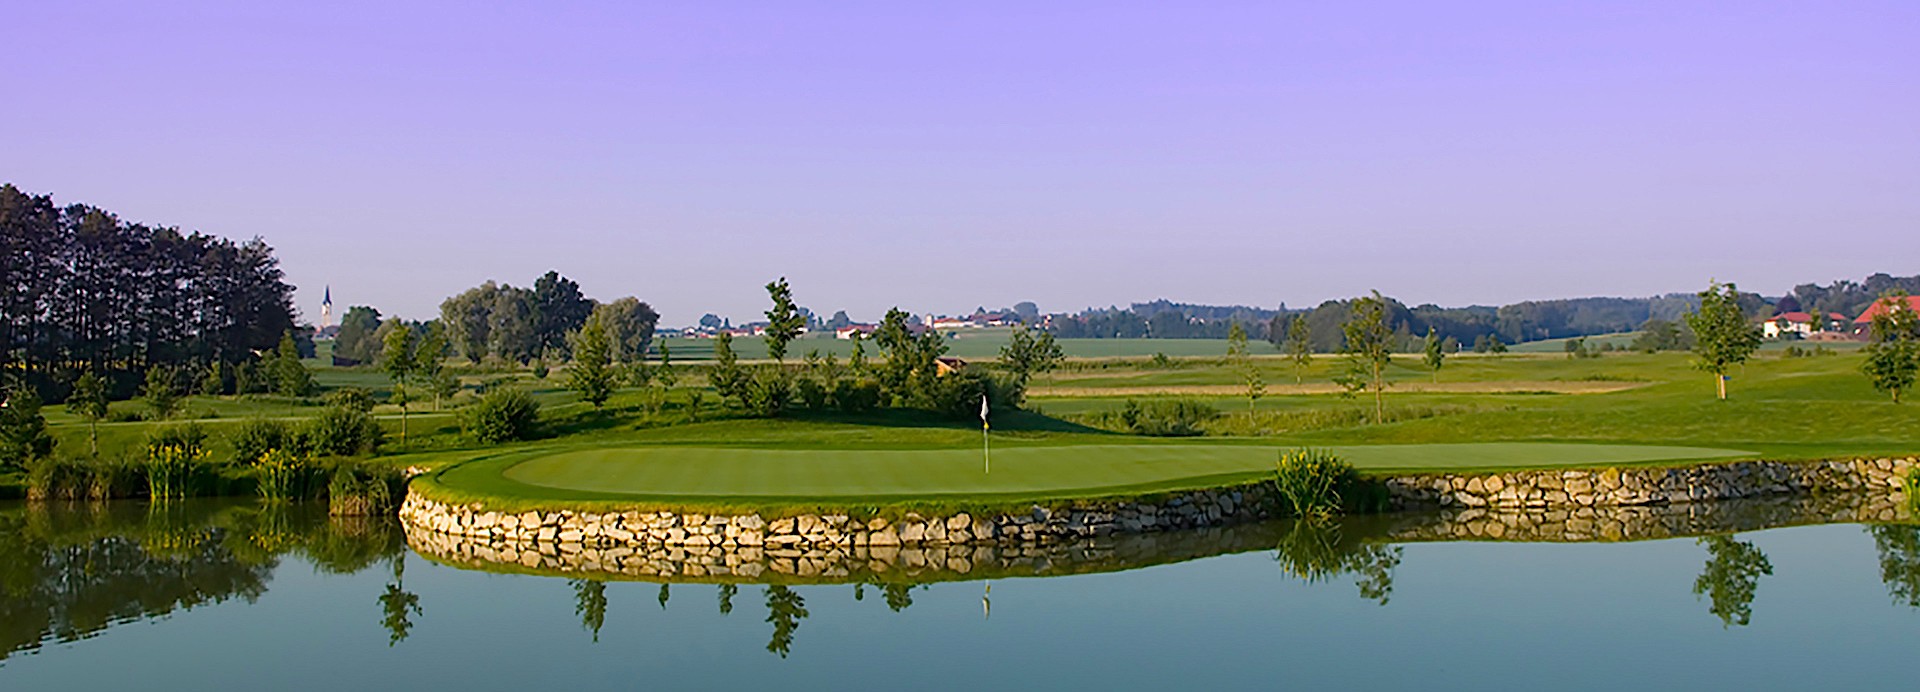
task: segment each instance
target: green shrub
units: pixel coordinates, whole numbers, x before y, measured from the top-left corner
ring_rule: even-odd
[[[1910,470],[1902,480],[1903,489],[1909,508],[1920,514],[1920,466]]]
[[[148,417],[141,411],[134,409],[120,409],[118,410],[110,410],[107,415],[103,420],[106,422],[125,423],[130,422],[144,422]]]
[[[384,433],[371,414],[372,396],[363,390],[347,389],[338,391],[329,396],[328,407],[307,423],[301,444],[314,454],[324,456],[357,456],[374,453],[384,440]]]
[[[834,384],[830,397],[833,407],[843,412],[852,413],[865,413],[879,406],[881,396],[881,389],[878,383],[870,380],[841,379]]]
[[[973,369],[941,376],[930,384],[932,408],[945,415],[963,420],[978,420],[982,399],[986,398],[992,411],[1005,412],[1018,409],[1024,398],[1024,388],[1017,377],[1007,374],[988,374]]]
[[[511,387],[492,388],[476,402],[464,410],[461,416],[462,428],[468,436],[481,443],[494,444],[523,440],[531,438],[538,420],[539,406],[526,391]]]
[[[751,414],[762,417],[776,417],[786,410],[792,397],[792,383],[786,373],[773,367],[756,371],[746,383],[744,393],[744,404]]]
[[[281,420],[262,418],[255,418],[243,422],[233,427],[228,439],[233,451],[231,463],[238,465],[250,464],[260,460],[269,450],[284,449],[306,452],[304,438],[294,427]]]
[[[1141,400],[1129,399],[1121,413],[1121,420],[1126,429],[1136,434],[1151,436],[1196,436],[1202,434],[1204,424],[1220,415],[1218,410],[1202,401],[1189,398]]]
[[[795,390],[802,405],[811,410],[823,410],[828,408],[830,391],[820,381],[810,377],[803,377],[796,382]]]
[[[344,462],[334,467],[328,487],[329,513],[336,516],[367,516],[386,513],[395,508],[394,498],[404,496],[404,477],[396,470],[384,464],[360,462]]]
[[[87,463],[89,473],[87,494],[88,500],[99,501],[111,499],[133,497],[144,482],[142,467],[123,459],[97,458]]]
[[[1295,449],[1282,453],[1276,465],[1276,487],[1291,514],[1302,517],[1323,518],[1339,512],[1342,505],[1341,492],[1357,481],[1357,474],[1351,465],[1325,450]]]
[[[687,408],[689,420],[698,422],[700,410],[704,404],[705,392],[699,389],[689,389],[687,392],[688,403]]]
[[[27,464],[27,499],[38,501],[55,500],[77,500],[86,496],[91,486],[91,470],[84,459],[61,455],[38,458]]]

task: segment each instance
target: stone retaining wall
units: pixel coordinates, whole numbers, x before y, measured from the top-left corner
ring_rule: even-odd
[[[1033,506],[1029,512],[984,516],[967,513],[930,517],[910,513],[898,519],[856,519],[844,514],[806,515],[768,519],[757,514],[713,515],[656,511],[597,512],[564,510],[505,513],[490,511],[478,504],[461,505],[438,502],[410,491],[398,514],[408,528],[458,536],[481,542],[599,546],[644,545],[789,548],[797,546],[878,547],[973,544],[1006,541],[1043,542],[1126,533],[1138,533],[1223,525],[1270,517],[1271,491],[1262,485],[1181,493],[1160,501],[1113,501],[1066,503],[1053,507]]]
[[[1528,471],[1473,475],[1442,474],[1392,477],[1384,481],[1392,505],[1399,509],[1430,507],[1485,507],[1520,508],[1642,506],[1821,492],[1897,492],[1916,461],[1912,458],[1800,462],[1759,461],[1704,464],[1678,468],[1624,468],[1597,470]]]

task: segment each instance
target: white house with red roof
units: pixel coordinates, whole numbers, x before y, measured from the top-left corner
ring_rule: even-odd
[[[1806,312],[1793,311],[1779,314],[1762,323],[1763,336],[1770,339],[1776,339],[1795,334],[1802,338],[1810,336],[1814,331],[1812,327],[1814,316]],[[1831,331],[1837,323],[1847,322],[1846,316],[1839,313],[1829,313],[1825,322],[1819,331]]]
[[[837,329],[835,335],[837,339],[844,340],[851,340],[857,335],[864,337],[872,337],[877,330],[877,325],[869,324],[851,324]]]
[[[1872,321],[1877,316],[1885,312],[1889,308],[1885,299],[1876,301],[1858,317],[1853,320],[1853,331],[1858,336],[1864,337],[1869,334]],[[1908,309],[1920,314],[1920,296],[1907,296],[1903,298]]]

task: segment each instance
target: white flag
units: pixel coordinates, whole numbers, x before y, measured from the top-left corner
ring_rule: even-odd
[[[989,411],[987,396],[983,394],[981,407],[980,410],[980,417],[984,424],[988,421]]]

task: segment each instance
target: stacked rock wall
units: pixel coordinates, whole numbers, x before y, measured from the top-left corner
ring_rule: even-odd
[[[1270,517],[1271,490],[1262,485],[1186,492],[1162,500],[1078,502],[1049,507],[1036,505],[1026,512],[980,516],[968,513],[939,516],[906,515],[897,519],[878,518],[858,519],[845,514],[811,514],[771,519],[755,514],[732,515],[629,511],[598,512],[562,510],[503,513],[486,509],[482,504],[445,504],[411,491],[400,509],[400,518],[408,527],[485,542],[600,546],[630,544],[706,547],[792,548],[796,546],[885,547],[987,543],[1002,541],[1044,542],[1125,533],[1138,533],[1223,525]]]
[[[1523,508],[1644,506],[1821,492],[1899,492],[1906,475],[1914,468],[1915,458],[1802,462],[1755,461],[1706,464],[1674,468],[1615,468],[1599,470],[1527,471],[1473,475],[1442,474],[1392,477],[1384,480],[1392,505],[1402,509],[1429,507],[1478,507]]]

